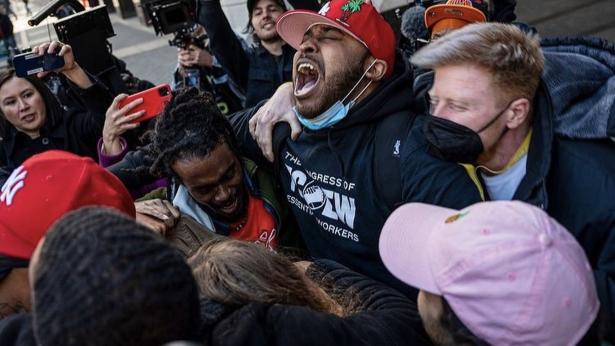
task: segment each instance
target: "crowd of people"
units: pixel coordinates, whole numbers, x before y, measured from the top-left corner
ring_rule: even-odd
[[[189,345],[615,345],[615,44],[587,36],[539,39],[540,32],[515,20],[513,0],[422,1],[404,14],[401,38],[369,0],[293,1],[263,0],[248,0],[247,41],[232,30],[218,0],[198,0],[195,29],[178,50],[171,98],[157,117],[139,125],[141,99],[122,103],[126,97],[80,66],[70,46],[56,41],[33,48],[35,54],[59,52],[66,64],[55,71],[19,78],[12,69],[0,72],[0,345]],[[61,81],[61,87],[50,89],[50,76]],[[150,87],[145,81],[129,88],[136,91]]]

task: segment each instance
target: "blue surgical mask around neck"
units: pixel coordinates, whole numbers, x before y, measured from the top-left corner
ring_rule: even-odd
[[[371,84],[371,79],[368,83],[354,99],[345,104],[343,103],[357,87],[371,68],[375,64],[376,60],[373,60],[372,62],[359,79],[342,100],[338,100],[330,107],[326,111],[315,117],[310,119],[306,118],[299,113],[295,107],[292,108],[299,122],[305,127],[314,131],[330,127],[336,124],[342,120],[347,116],[349,111],[354,105],[356,101],[365,91]]]

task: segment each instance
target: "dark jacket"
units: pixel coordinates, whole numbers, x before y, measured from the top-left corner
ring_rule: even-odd
[[[428,153],[428,144],[422,134],[424,123],[428,116],[422,115],[417,117],[412,130],[403,151],[402,162],[405,173],[402,177],[403,181],[403,197],[405,201],[419,201],[425,203],[437,205],[453,209],[462,209],[470,205],[484,200],[480,190],[476,189],[476,184],[463,166],[436,159]]]
[[[202,305],[203,341],[205,345],[291,345],[295,346],[310,345],[350,345],[354,346],[367,345],[430,345],[422,329],[422,324],[414,303],[396,291],[368,278],[353,272],[335,262],[322,260],[311,264],[306,273],[314,282],[324,286],[325,291],[338,293],[346,292],[345,298],[354,302],[353,307],[356,312],[346,317],[340,317],[299,306],[261,304],[255,303],[236,308],[226,307],[211,301],[204,301]]]
[[[83,90],[73,86],[74,91],[80,96],[87,108],[62,108],[49,90],[45,88],[42,93],[45,100],[47,118],[41,130],[41,136],[33,140],[22,132],[17,131],[14,127],[4,120],[4,132],[0,142],[0,164],[6,171],[11,171],[17,167],[30,156],[47,150],[56,149],[68,151],[81,156],[87,156],[97,160],[96,142],[101,135],[104,123],[106,110],[112,99],[108,90],[96,80],[93,86]]]
[[[32,323],[32,313],[20,313],[0,320],[0,345],[5,346],[36,346],[37,344],[34,338]]]
[[[430,202],[448,204],[438,200],[438,196],[402,194],[402,177],[408,173],[401,162],[402,152],[415,116],[410,109],[412,98],[411,90],[412,74],[408,65],[398,53],[397,63],[392,76],[386,80],[371,94],[352,108],[345,119],[330,128],[319,131],[304,130],[296,141],[286,137],[276,147],[275,154],[277,159],[275,171],[279,175],[282,187],[296,217],[309,254],[315,258],[328,258],[343,264],[351,269],[388,284],[411,295],[417,292],[391,275],[382,264],[378,250],[379,235],[385,220],[396,207],[405,202],[420,202],[427,197]],[[248,131],[248,121],[256,108],[237,115],[232,119],[239,141],[250,158],[261,154]]]
[[[615,99],[611,90],[615,84],[615,49],[604,41],[577,39],[550,39],[544,48],[545,58],[545,70],[540,87],[533,101],[534,110],[531,141],[529,147],[525,174],[512,199],[523,201],[542,208],[571,232],[583,247],[593,269],[601,305],[601,322],[603,335],[610,333],[609,340],[614,339],[615,310],[615,144],[610,138],[609,126],[615,117]],[[489,200],[488,193],[479,174],[471,174],[481,193]],[[432,169],[425,166],[424,175],[438,174],[442,168]],[[424,141],[419,130],[414,135],[416,141]],[[468,185],[468,179],[456,179],[457,184]],[[440,177],[441,183],[450,183],[449,177]],[[459,165],[442,162],[452,167]]]
[[[221,7],[219,0],[199,0],[198,22],[204,26],[210,39],[210,47],[212,52],[233,81],[242,89],[246,96],[245,107],[252,107],[262,100],[269,98],[275,91],[279,85],[292,79],[292,63],[295,50],[288,45],[283,45],[283,54],[275,57],[259,44],[244,50],[241,43],[233,31]],[[314,0],[310,9],[317,9],[318,3]],[[301,5],[306,6],[310,1],[302,1]]]
[[[513,198],[540,206],[572,233],[584,249],[593,268],[600,300],[603,331],[611,341],[615,339],[615,285],[615,143],[607,137],[614,135],[612,125],[615,118],[615,98],[612,91],[615,84],[615,47],[603,41],[579,39],[550,40],[544,49],[547,62],[542,86],[534,101],[535,111],[532,140],[529,147],[527,172]],[[562,66],[560,62],[567,62],[567,67]]]

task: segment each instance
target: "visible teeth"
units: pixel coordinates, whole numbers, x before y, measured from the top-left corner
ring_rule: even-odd
[[[302,73],[306,74],[309,73],[313,73],[315,70],[314,66],[308,63],[302,63],[298,66],[297,70]]]

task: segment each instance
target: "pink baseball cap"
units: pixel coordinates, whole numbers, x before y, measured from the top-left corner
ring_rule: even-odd
[[[386,76],[390,76],[394,69],[396,45],[396,40],[394,32],[390,24],[383,18],[369,1],[361,0],[332,0],[325,3],[319,12],[304,10],[295,10],[284,13],[277,20],[276,29],[281,38],[297,51],[303,40],[304,35],[312,26],[321,24],[332,26],[353,37],[365,46],[370,52],[372,56],[387,63]]]
[[[381,233],[379,247],[382,260],[390,272],[404,282],[421,290],[444,297],[459,318],[474,334],[490,344],[499,345],[575,345],[584,335],[597,316],[599,305],[591,267],[582,248],[568,231],[539,208],[517,201],[479,202],[460,211],[419,203],[406,204],[393,212],[386,222]]]

